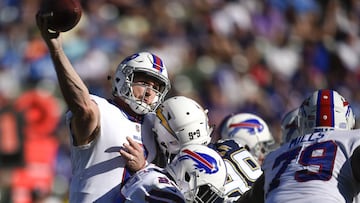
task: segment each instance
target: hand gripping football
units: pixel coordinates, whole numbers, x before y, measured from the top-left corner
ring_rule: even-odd
[[[39,13],[47,17],[47,23],[49,29],[57,32],[65,32],[70,30],[76,26],[80,19],[82,14],[82,9],[79,0],[41,0],[40,6]]]

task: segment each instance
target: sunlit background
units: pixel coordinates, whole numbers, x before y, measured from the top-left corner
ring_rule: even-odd
[[[107,79],[124,57],[139,51],[149,51],[161,57],[167,66],[173,88],[168,96],[181,95],[193,98],[209,110],[210,122],[216,126],[230,113],[245,112],[255,113],[267,122],[274,137],[279,142],[281,137],[280,120],[285,113],[300,105],[301,101],[316,89],[327,88],[334,89],[348,99],[357,117],[360,113],[360,38],[359,34],[360,16],[360,1],[353,0],[151,0],[82,0],[83,13],[80,23],[72,30],[63,34],[64,49],[77,71],[87,84],[91,93],[110,98],[110,84]],[[40,36],[35,24],[35,14],[38,8],[39,0],[0,0],[0,203],[41,203],[67,203],[67,190],[71,173],[69,157],[69,147],[67,130],[64,124],[64,114],[66,108],[59,91],[56,76],[47,49]]]

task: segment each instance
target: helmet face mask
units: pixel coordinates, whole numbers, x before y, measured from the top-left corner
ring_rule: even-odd
[[[336,129],[339,130],[349,130],[355,128],[355,117],[349,102],[338,93],[336,91],[323,89],[325,90],[319,90],[315,92],[303,102],[299,109],[299,113],[300,131],[302,135],[315,132],[327,131]]]
[[[198,188],[195,194],[199,194],[194,197],[194,202],[199,203],[208,203],[223,202],[224,198],[224,196],[221,191],[220,191],[215,187],[214,187],[210,184],[208,185],[203,185]]]
[[[282,140],[281,139],[282,144],[288,142],[293,139],[299,136],[300,136],[299,125],[299,118],[298,114],[299,112],[299,108],[296,108],[286,113],[281,122]]]
[[[265,141],[256,143],[255,146],[254,146],[249,150],[252,155],[257,158],[264,156],[270,152],[270,151],[274,150],[277,146],[275,143],[275,140],[272,139],[272,140]]]
[[[112,91],[114,96],[119,97],[125,101],[135,113],[142,115],[155,110],[164,99],[171,87],[166,68],[161,59],[153,54],[146,52],[141,52],[128,57],[123,61],[120,64],[115,72],[115,76],[112,81]],[[144,90],[141,96],[134,96],[134,86],[141,86],[141,84],[135,83],[134,80],[139,74],[143,75],[146,77],[152,78],[151,80],[159,84],[159,88],[156,89],[147,85],[148,84],[143,83]],[[154,91],[156,95],[150,105],[145,102],[145,93],[150,87],[153,92]]]

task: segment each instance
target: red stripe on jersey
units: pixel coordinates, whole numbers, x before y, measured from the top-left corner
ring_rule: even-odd
[[[334,125],[334,109],[333,92],[330,90],[320,90],[318,94],[317,105],[318,109],[317,110],[317,115],[316,126],[324,126],[333,127]]]

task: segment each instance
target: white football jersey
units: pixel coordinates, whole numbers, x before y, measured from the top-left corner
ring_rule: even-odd
[[[155,202],[178,203],[185,203],[185,199],[183,195],[179,189],[173,181],[169,177],[165,175],[164,169],[158,167],[150,163],[146,168],[139,171],[131,177],[121,189],[121,194],[126,198],[126,202],[130,203],[147,202]]]
[[[145,117],[142,123],[131,121],[125,113],[107,100],[96,96],[92,95],[92,99],[96,102],[99,108],[101,121],[100,135],[90,143],[84,146],[72,146],[71,150],[72,172],[73,174],[70,186],[70,203],[77,203],[102,202],[106,203],[113,202],[122,202],[123,198],[120,194],[120,184],[126,179],[130,177],[130,175],[125,168],[126,161],[121,156],[119,152],[124,143],[128,143],[125,136],[128,136],[139,143],[142,143],[145,148],[145,152],[147,157],[147,161],[150,162],[156,157],[156,147],[154,137],[151,132],[154,116],[150,114]],[[68,123],[72,113],[68,112],[67,119]],[[72,141],[72,136],[70,136]]]
[[[360,144],[360,130],[342,131],[344,130],[321,132],[300,136],[289,141],[278,149],[268,154],[262,166],[265,176],[265,183],[264,188],[265,202],[270,203],[301,203],[325,202],[330,203],[345,203],[352,202],[359,192],[360,187],[360,183],[356,181],[353,175],[349,159],[354,151]]]

